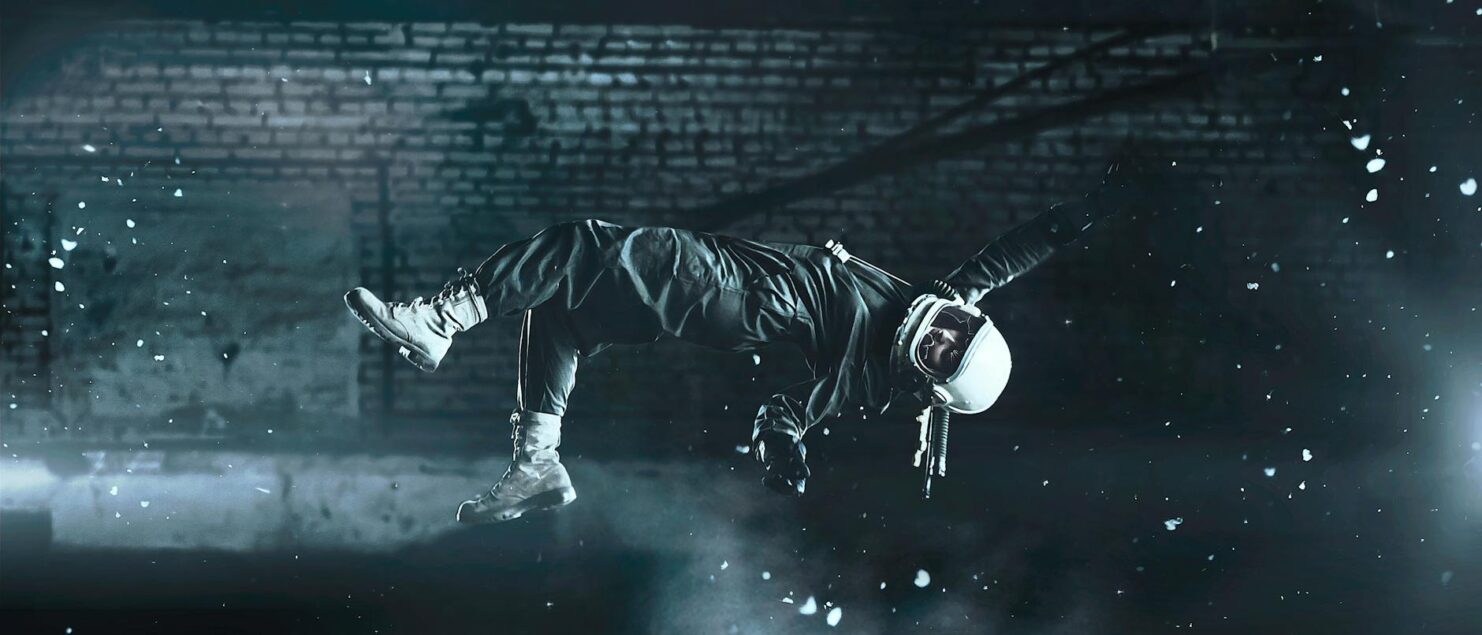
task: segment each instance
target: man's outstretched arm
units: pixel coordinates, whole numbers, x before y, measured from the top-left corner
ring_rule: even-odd
[[[963,296],[963,300],[969,304],[976,304],[984,295],[1032,269],[1050,257],[1060,245],[1051,229],[1053,223],[1051,217],[1052,209],[1027,222],[1020,224],[994,240],[950,274],[944,281]]]
[[[1038,266],[1059,249],[1073,242],[1097,221],[1126,207],[1136,196],[1136,179],[1141,175],[1138,169],[1121,169],[1114,163],[1096,190],[1084,197],[1068,202],[1057,204],[1034,218],[1015,227],[992,242],[950,274],[945,280],[968,304],[975,304],[987,293]]]

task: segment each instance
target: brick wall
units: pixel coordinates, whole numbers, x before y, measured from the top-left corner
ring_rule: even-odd
[[[595,216],[622,223],[686,225],[690,210],[835,164],[1017,75],[1113,33],[1063,29],[821,27],[774,29],[443,23],[219,23],[128,21],[100,25],[8,79],[0,139],[5,165],[5,383],[7,415],[63,411],[144,421],[213,415],[243,427],[266,411],[363,429],[392,429],[433,414],[475,424],[501,420],[511,405],[516,322],[504,319],[468,335],[437,375],[420,375],[365,336],[347,350],[337,289],[355,282],[402,297],[435,292],[456,266],[471,267],[499,245],[561,220]],[[1205,342],[1320,331],[1279,310],[1298,300],[1315,315],[1369,296],[1385,286],[1374,252],[1335,263],[1337,219],[1362,208],[1362,165],[1335,122],[1347,114],[1338,87],[1358,80],[1353,64],[1300,60],[1280,38],[1226,38],[1223,47],[1278,51],[1287,62],[1262,81],[1218,83],[1196,97],[1141,104],[1013,142],[990,144],[929,165],[913,166],[740,220],[727,231],[764,239],[813,242],[840,237],[858,254],[910,278],[942,274],[998,231],[1088,187],[1112,151],[1129,136],[1141,139],[1171,183],[1161,215],[1119,219],[1073,252],[1001,293],[991,307],[1021,352],[1019,399],[1034,399],[1034,384],[1092,390],[1125,381],[1087,368],[1153,369],[1208,387],[1225,378],[1226,353],[1199,352]],[[743,429],[759,397],[801,375],[793,352],[766,353],[761,363],[662,344],[600,355],[585,366],[573,413],[594,420],[697,418]],[[1208,58],[1205,38],[1172,33],[1145,40],[1032,84],[950,125],[944,132],[999,121],[1202,63]],[[191,307],[237,313],[240,323],[212,326],[137,305],[116,334],[96,312],[99,300],[126,304],[133,293],[163,293],[148,273],[192,272],[204,290]],[[173,229],[141,245],[123,243],[130,204]],[[47,267],[52,252],[64,260],[135,261],[138,276],[124,285],[102,265]],[[73,252],[59,251],[60,240],[90,217],[111,226]],[[214,272],[199,250],[229,249],[254,266]],[[232,342],[261,357],[228,373],[215,358]],[[61,322],[90,319],[86,344],[59,345]],[[169,319],[174,330],[137,349],[129,332]],[[112,191],[108,209],[73,210],[92,188]],[[183,360],[172,372],[153,368],[153,353]],[[1160,376],[1137,384],[1150,397],[1164,394]],[[183,432],[215,429],[194,421]]]

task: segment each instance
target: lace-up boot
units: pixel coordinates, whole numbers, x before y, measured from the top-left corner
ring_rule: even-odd
[[[446,284],[441,292],[429,299],[419,297],[408,303],[383,302],[370,291],[358,286],[346,294],[345,301],[353,315],[381,339],[399,346],[399,353],[423,371],[434,372],[451,345],[453,335],[473,327],[489,316],[476,278],[461,268],[458,276]]]
[[[556,448],[559,444],[561,418],[550,414],[518,410],[511,417],[514,450],[511,464],[503,476],[489,491],[474,499],[464,501],[457,510],[457,520],[461,523],[496,523],[515,519],[527,512],[555,508],[571,503],[577,497],[568,474],[561,462]]]

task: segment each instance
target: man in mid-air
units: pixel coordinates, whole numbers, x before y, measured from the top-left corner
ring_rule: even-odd
[[[345,295],[350,311],[379,337],[396,346],[406,359],[428,373],[437,369],[456,335],[494,316],[523,314],[518,357],[517,407],[511,417],[515,452],[509,469],[489,491],[458,506],[459,523],[499,522],[573,502],[576,493],[558,454],[561,427],[579,361],[615,344],[641,344],[669,336],[715,349],[742,352],[784,342],[802,349],[813,378],[782,390],[759,407],[753,431],[753,454],[765,468],[764,484],[777,491],[801,496],[809,474],[803,437],[812,425],[853,405],[882,410],[899,394],[960,413],[979,413],[992,405],[1008,382],[1011,355],[1002,334],[977,306],[984,295],[1036,266],[1103,217],[1130,203],[1130,187],[1113,166],[1096,190],[1081,199],[1056,206],[1000,236],[942,280],[918,287],[834,250],[805,245],[755,242],[726,236],[664,227],[625,227],[598,220],[562,223],[501,247],[471,273],[462,270],[438,295],[405,303],[384,302],[362,287]]]

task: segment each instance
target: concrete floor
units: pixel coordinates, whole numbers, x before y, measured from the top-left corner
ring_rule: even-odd
[[[657,461],[567,455],[581,497],[570,508],[497,526],[462,529],[451,522],[456,502],[479,491],[503,470],[503,458],[456,455],[129,450],[91,451],[68,472],[36,452],[6,462],[0,492],[9,520],[0,531],[3,622],[29,633],[152,632],[447,632],[457,627],[481,632],[864,633],[934,632],[1085,633],[1169,632],[1482,633],[1482,522],[1482,486],[1451,466],[1418,467],[1411,447],[1330,457],[1270,456],[1269,447],[1175,434],[1023,428],[1010,431],[965,430],[955,438],[952,472],[929,501],[920,501],[906,448],[854,451],[841,435],[818,439],[808,496],[792,501],[766,492],[749,457],[707,455]]]

